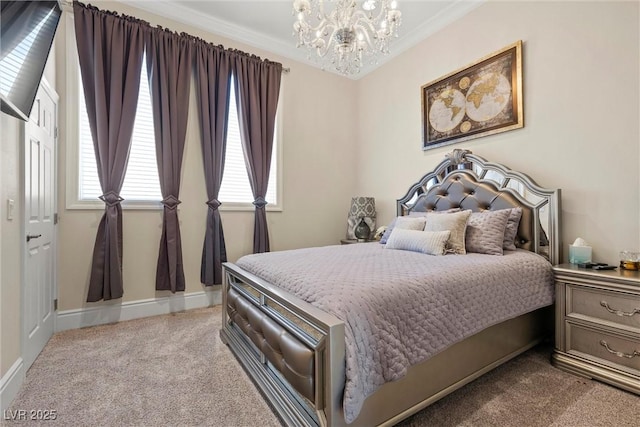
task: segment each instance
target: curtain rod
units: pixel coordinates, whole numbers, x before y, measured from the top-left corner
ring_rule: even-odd
[[[67,10],[68,11],[73,12],[73,0],[58,0],[58,2],[63,10]],[[287,74],[289,74],[291,70],[289,67],[283,67],[282,69],[282,73]]]

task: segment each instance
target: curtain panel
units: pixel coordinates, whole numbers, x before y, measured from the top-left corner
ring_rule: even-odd
[[[156,290],[169,290],[173,293],[185,290],[185,279],[183,266],[182,247],[177,208],[180,203],[179,196],[181,172],[185,142],[188,114],[193,45],[191,39],[160,28],[149,28],[146,40],[147,71],[151,96],[156,147],[156,154],[160,185],[163,198],[163,219],[156,273]]]
[[[232,69],[235,77],[234,79],[241,139],[250,184],[254,198],[255,213],[253,253],[269,252],[270,248],[265,206],[267,203],[265,199],[268,183],[273,144],[276,113],[281,82],[282,64],[268,61],[237,51],[233,51]]]
[[[144,45],[144,28],[148,25],[143,21],[116,13],[101,11],[74,1],[74,19],[78,52],[88,116],[96,157],[98,175],[103,195],[99,198],[105,202],[105,212],[98,227],[93,254],[87,302],[120,298],[123,294],[122,264],[123,254],[122,213],[120,192],[126,171],[137,104]]]
[[[224,48],[212,45],[203,41],[197,41],[195,49],[196,53],[195,68],[196,91],[198,96],[202,151],[207,195],[207,216],[201,263],[201,282],[207,286],[222,284],[222,263],[227,261],[223,229],[220,216],[218,195],[223,176],[228,120],[231,71],[230,54]]]
[[[196,90],[198,97],[202,150],[206,184],[208,209],[201,264],[201,282],[207,286],[222,283],[222,263],[227,260],[223,229],[220,217],[218,195],[223,176],[231,75],[235,75],[235,86],[243,152],[255,204],[254,253],[270,251],[265,208],[280,84],[282,65],[237,50],[225,49],[184,33],[178,34],[158,27],[153,29],[147,22],[113,12],[103,11],[76,1],[74,5],[75,27],[84,93],[95,152],[99,179],[104,194],[100,197],[106,205],[96,236],[87,302],[120,298],[123,294],[122,262],[123,256],[122,212],[120,192],[125,176],[137,106],[141,70],[145,47],[147,52],[147,72],[151,94],[158,170],[162,195],[163,212],[162,229],[156,273],[156,290],[185,291],[185,282],[180,231],[177,210],[188,114],[191,71],[194,64]]]

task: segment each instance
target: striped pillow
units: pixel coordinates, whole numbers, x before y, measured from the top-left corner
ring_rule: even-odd
[[[426,220],[426,216],[402,216],[396,218],[391,222],[381,238],[380,243],[382,244],[386,244],[388,239],[395,228],[402,229],[414,230],[418,230],[422,231],[424,228]]]
[[[392,231],[386,244],[386,249],[395,249],[412,251],[432,255],[444,255],[446,244],[451,234],[450,231],[431,232],[425,231],[411,230],[396,228]]]

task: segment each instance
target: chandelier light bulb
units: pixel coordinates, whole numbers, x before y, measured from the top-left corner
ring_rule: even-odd
[[[376,7],[376,1],[374,0],[366,0],[363,4],[362,6],[363,10],[370,11],[374,10]]]
[[[318,62],[330,62],[338,72],[347,75],[358,73],[365,62],[364,58],[369,58],[375,64],[377,56],[389,53],[389,42],[392,36],[397,36],[397,29],[401,23],[401,13],[397,8],[397,0],[366,0],[359,5],[355,0],[293,0],[293,13],[297,18],[293,25],[298,47],[305,47],[316,52]]]
[[[310,9],[310,1],[308,0],[294,0],[293,4],[294,10],[294,11],[299,12],[303,12]]]

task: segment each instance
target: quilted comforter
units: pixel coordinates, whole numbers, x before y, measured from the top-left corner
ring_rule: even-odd
[[[553,271],[550,263],[539,255],[522,250],[506,251],[504,256],[475,254],[436,256],[390,249],[375,243],[301,249],[244,256],[236,264],[246,270],[328,312],[345,322],[346,360],[346,380],[343,405],[346,421],[351,422],[357,417],[365,399],[384,383],[401,378],[411,366],[421,362],[450,346],[488,327],[553,303]]]

